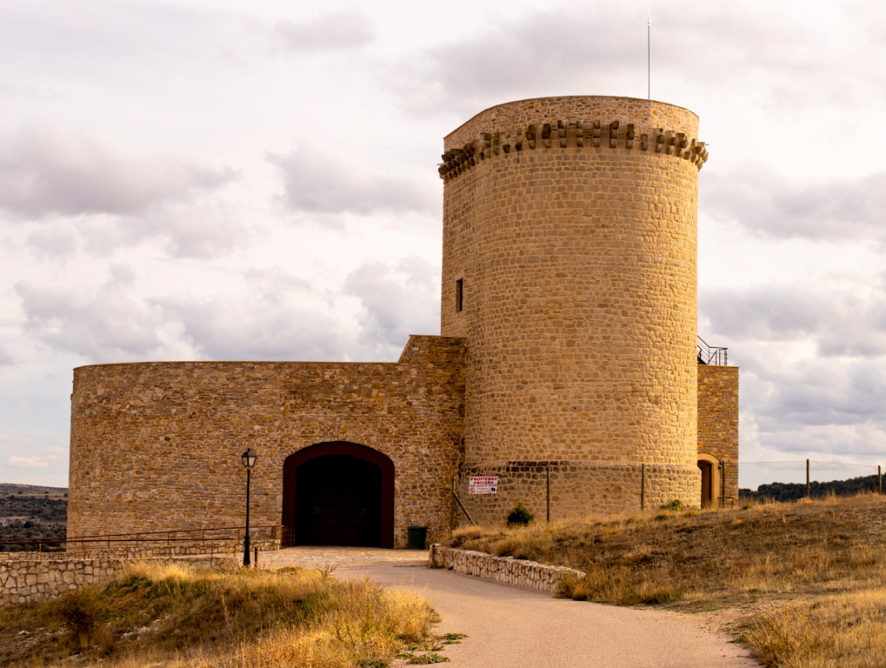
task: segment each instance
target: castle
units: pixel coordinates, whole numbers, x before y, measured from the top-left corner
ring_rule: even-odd
[[[595,96],[524,99],[483,110],[445,138],[440,174],[444,183],[441,336],[410,336],[397,363],[187,362],[92,365],[75,369],[72,408],[68,537],[119,532],[243,525],[244,481],[240,452],[251,447],[259,457],[252,474],[252,522],[287,527],[286,540],[298,544],[404,546],[409,526],[427,526],[430,540],[439,540],[465,522],[500,524],[519,502],[542,520],[654,508],[677,499],[689,506],[734,502],[738,495],[738,368],[725,365],[724,350],[709,349],[697,340],[697,180],[708,150],[697,138],[697,117],[686,109],[651,100]]]

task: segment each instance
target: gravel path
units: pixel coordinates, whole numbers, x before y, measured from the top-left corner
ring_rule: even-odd
[[[299,547],[260,554],[261,568],[277,568],[290,565],[319,569],[331,569],[336,577],[368,577],[382,584],[413,588],[428,598],[442,619],[437,632],[465,633],[469,637],[444,649],[452,668],[568,668],[573,667],[630,668],[723,668],[759,666],[744,648],[730,642],[729,637],[706,628],[698,618],[668,611],[626,608],[551,598],[548,594],[513,587],[447,571],[426,568],[428,552],[421,551],[344,548]]]

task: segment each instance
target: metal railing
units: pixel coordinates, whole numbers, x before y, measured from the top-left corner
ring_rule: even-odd
[[[21,545],[24,549],[17,552],[27,551],[46,553],[67,551],[80,554],[98,551],[109,552],[156,554],[213,554],[235,550],[242,544],[245,530],[243,526],[227,526],[193,529],[183,529],[92,535],[62,538],[0,539],[0,546]],[[277,547],[285,540],[288,528],[281,525],[250,526],[250,542]]]
[[[697,357],[698,363],[708,365],[728,365],[728,349],[725,347],[715,347],[711,346],[701,337],[697,335]]]

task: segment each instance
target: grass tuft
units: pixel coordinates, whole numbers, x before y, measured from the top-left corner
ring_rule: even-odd
[[[743,637],[769,666],[884,666],[882,646],[886,641],[884,590],[886,575],[886,496],[864,494],[854,497],[831,497],[787,503],[754,502],[735,509],[688,511],[673,507],[617,520],[593,518],[511,530],[473,530],[458,539],[464,548],[572,567],[587,573],[584,577],[571,577],[560,583],[559,596],[623,605],[675,605],[691,610],[736,609],[730,617],[743,617],[747,626]]]
[[[813,601],[791,604],[755,618],[749,622],[742,639],[754,648],[757,658],[766,666],[794,666],[798,668],[858,668],[883,665],[883,658],[886,654],[886,588],[827,596]]]
[[[0,609],[0,666],[56,665],[76,654],[79,663],[124,666],[162,665],[230,667],[237,666],[310,666],[314,668],[386,666],[405,644],[427,641],[437,617],[426,601],[406,591],[382,589],[368,581],[339,581],[325,573],[291,568],[276,572],[245,570],[234,574],[209,571],[194,571],[182,566],[142,565],[133,566],[126,574],[101,589],[86,589],[49,602]]]

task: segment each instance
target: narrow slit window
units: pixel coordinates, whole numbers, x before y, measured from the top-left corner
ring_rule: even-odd
[[[463,309],[463,286],[464,282],[461,278],[456,280],[455,302],[456,306],[456,311],[460,313]]]

